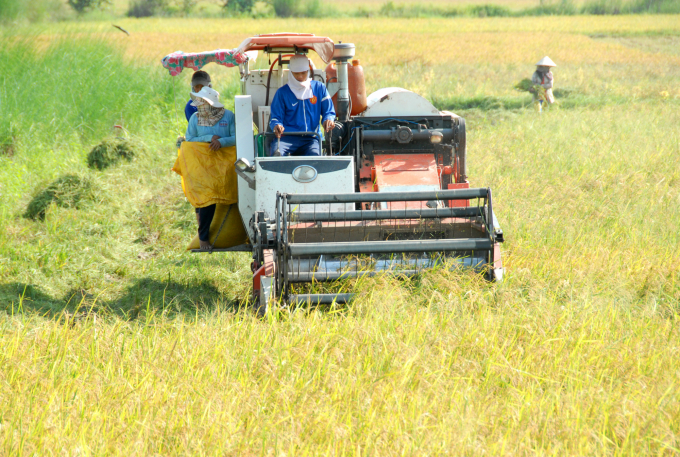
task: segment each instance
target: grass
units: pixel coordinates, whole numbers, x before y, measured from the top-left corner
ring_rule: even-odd
[[[679,34],[677,16],[565,17],[560,18],[315,21],[292,19],[282,22],[140,20],[122,24],[132,35],[104,34],[99,23],[49,25],[36,32],[5,28],[1,56],[33,90],[22,99],[10,90],[1,91],[3,138],[12,138],[13,154],[0,157],[0,455],[86,454],[97,455],[395,455],[675,455],[680,450],[680,352],[678,326],[680,311],[680,170],[679,57],[668,41]],[[159,69],[158,56],[172,51],[229,47],[251,34],[275,29],[309,30],[356,43],[371,90],[395,84],[417,90],[443,108],[452,108],[467,118],[471,184],[493,188],[494,205],[507,240],[504,245],[505,283],[492,285],[472,274],[439,270],[411,279],[370,278],[341,286],[359,293],[350,306],[280,311],[261,321],[242,308],[250,293],[249,256],[242,254],[191,256],[183,250],[196,231],[195,218],[170,168],[176,156],[175,139],[185,125],[181,112],[187,97],[187,74],[174,81]],[[42,221],[22,217],[35,190],[67,173],[90,177],[100,196],[79,208],[49,205]],[[557,104],[539,116],[513,85],[533,72],[533,63],[547,53],[554,59]],[[100,171],[87,168],[87,155],[121,120],[133,139],[142,143],[147,152]],[[206,67],[228,106],[238,88],[235,69]],[[12,87],[3,73],[3,88]]]

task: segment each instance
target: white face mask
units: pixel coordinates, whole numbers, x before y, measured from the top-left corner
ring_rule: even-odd
[[[301,82],[296,79],[293,75],[293,73],[289,71],[288,76],[288,85],[295,96],[299,100],[305,100],[313,97],[311,86],[311,81],[308,76],[305,81]]]

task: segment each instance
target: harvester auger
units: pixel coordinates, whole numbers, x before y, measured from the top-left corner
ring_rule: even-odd
[[[365,97],[362,71],[354,57],[356,46],[308,34],[286,34],[258,35],[246,40],[232,53],[251,56],[240,63],[242,95],[235,98],[238,161],[235,165],[238,181],[239,210],[251,244],[224,251],[247,250],[253,253],[253,292],[262,312],[273,299],[289,303],[326,304],[348,302],[352,294],[294,294],[295,283],[322,282],[388,273],[403,275],[414,275],[428,268],[461,266],[484,272],[490,280],[501,281],[503,276],[500,246],[504,236],[494,213],[492,195],[490,188],[470,188],[466,172],[466,145],[465,120],[454,113],[438,110],[423,97],[401,88],[383,88]],[[286,82],[288,70],[283,67],[292,54],[306,54],[314,50],[328,66],[325,70],[310,69],[314,78],[325,83],[333,99],[337,115],[336,127],[322,142],[322,155],[317,157],[280,157],[274,155],[273,134],[268,131],[270,102],[276,90]],[[271,64],[268,70],[250,70],[254,50],[264,52]],[[254,135],[253,122],[261,133]]]

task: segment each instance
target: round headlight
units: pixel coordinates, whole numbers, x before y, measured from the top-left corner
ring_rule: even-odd
[[[297,167],[293,170],[292,175],[295,180],[299,182],[304,183],[312,182],[317,176],[317,171],[314,167],[307,165],[302,165]]]
[[[439,131],[433,130],[430,134],[430,142],[433,144],[438,144],[442,142],[443,138],[443,134]]]

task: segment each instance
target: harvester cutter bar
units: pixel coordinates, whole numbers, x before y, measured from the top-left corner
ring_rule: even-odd
[[[470,268],[481,272],[492,262],[496,242],[493,217],[491,189],[487,188],[329,194],[278,194],[276,220],[277,260],[277,293],[290,303],[303,301],[314,304],[340,302],[336,294],[294,295],[301,290],[292,288],[295,283],[322,282],[384,274],[399,276],[412,276],[440,265],[445,268]],[[478,200],[470,206],[448,206],[448,201]],[[408,206],[406,202],[420,202],[420,207]]]

